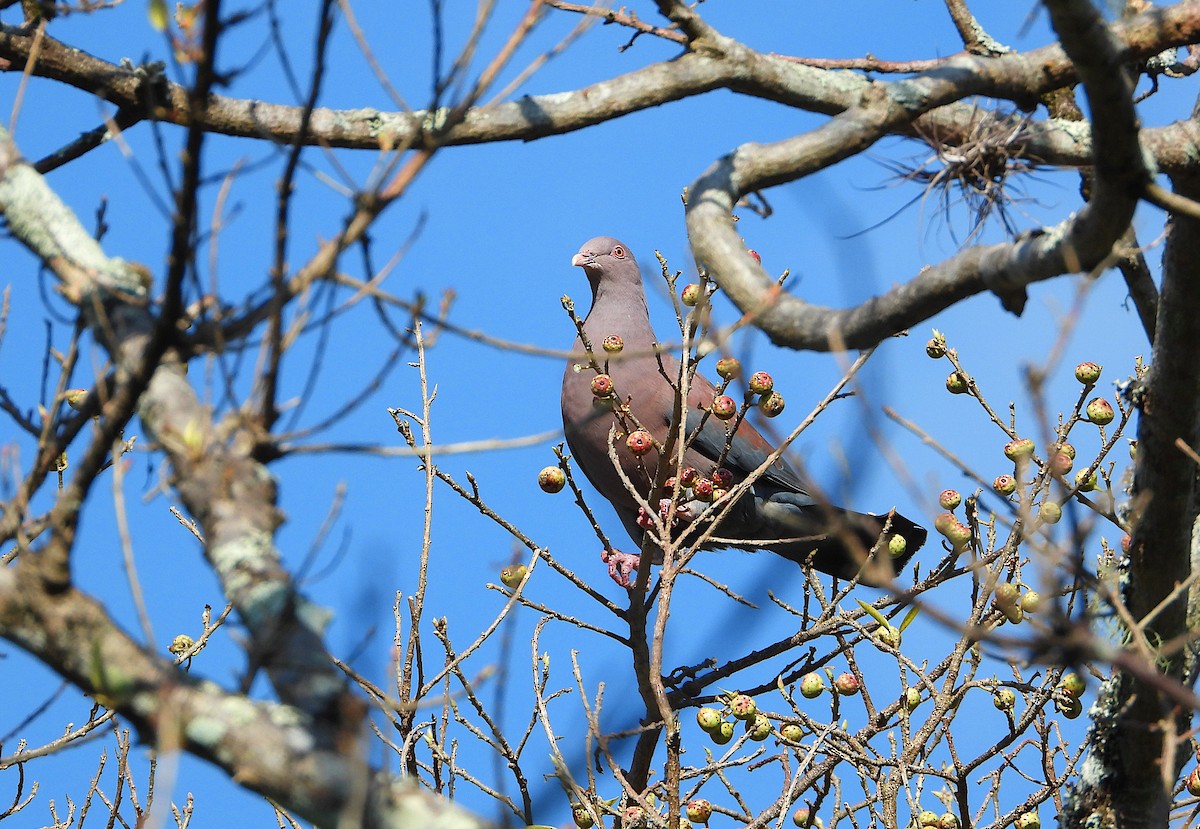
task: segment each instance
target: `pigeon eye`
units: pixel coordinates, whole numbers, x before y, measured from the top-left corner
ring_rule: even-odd
[[[624,258],[626,252],[623,246],[617,244],[612,250],[610,254],[618,258]]]

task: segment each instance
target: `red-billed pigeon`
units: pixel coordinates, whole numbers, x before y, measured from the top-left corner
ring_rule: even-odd
[[[598,365],[611,377],[615,397],[598,397],[592,382],[596,376],[579,337],[564,376],[561,401],[566,439],[575,462],[599,493],[612,503],[633,540],[641,547],[644,532],[654,524],[624,485],[610,458],[610,429],[617,423],[611,443],[622,469],[642,497],[647,497],[656,477],[659,455],[657,448],[639,456],[627,446],[626,436],[641,427],[649,431],[660,446],[667,437],[674,409],[679,362],[669,354],[654,354],[656,340],[650,322],[640,269],[628,247],[612,237],[597,237],[584,244],[571,262],[586,272],[594,300],[583,327]],[[768,550],[798,563],[847,580],[859,575],[860,583],[882,587],[926,541],[926,530],[894,511],[885,516],[866,515],[837,508],[810,495],[797,472],[782,457],[774,462],[734,504],[705,548],[734,547],[753,551]],[[730,489],[760,466],[775,448],[745,420],[740,423],[718,473],[714,467],[727,443],[727,424],[704,410],[712,406],[717,389],[698,372],[689,386],[687,420],[689,435],[704,421],[684,454],[684,480],[695,474]],[[690,523],[708,507],[703,483],[686,488],[672,514],[668,490],[647,502],[678,525]],[[615,582],[628,588],[640,557],[606,549],[601,553]],[[622,352],[610,355],[601,349],[606,337],[611,348],[619,336]]]

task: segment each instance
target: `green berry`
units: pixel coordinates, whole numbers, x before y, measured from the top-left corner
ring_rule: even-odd
[[[960,493],[953,489],[946,489],[939,495],[939,503],[942,509],[951,511],[957,508],[962,503],[962,497]]]
[[[1055,706],[1062,715],[1068,719],[1077,719],[1082,713],[1082,703],[1077,699],[1070,696],[1057,696],[1054,698]]]
[[[702,707],[697,712],[697,724],[704,730],[710,732],[720,727],[722,721],[722,717],[719,711],[710,707]]]
[[[684,287],[681,296],[681,301],[685,306],[694,307],[699,303],[703,295],[701,285],[693,283]]]
[[[1041,823],[1040,818],[1036,812],[1025,812],[1018,817],[1015,824],[1016,829],[1041,829]]]
[[[1035,452],[1035,444],[1031,439],[1025,438],[1021,439],[1019,438],[1007,443],[1004,448],[1004,454],[1011,460],[1016,461],[1020,458],[1029,457]]]
[[[1039,507],[1039,517],[1044,523],[1051,524],[1056,524],[1061,520],[1062,514],[1062,510],[1060,505],[1053,501],[1045,501]]]
[[[1012,711],[1015,706],[1016,695],[1012,688],[999,688],[993,695],[993,704],[998,710],[1005,711]]]
[[[544,491],[551,494],[559,492],[563,489],[566,483],[566,476],[564,471],[560,468],[556,466],[546,466],[538,473],[538,485]]]
[[[594,819],[588,809],[580,803],[572,807],[572,817],[575,824],[580,829],[590,829],[594,824]]]
[[[1085,689],[1085,682],[1079,674],[1074,672],[1067,672],[1061,676],[1058,687],[1065,693],[1077,699],[1081,696]]]
[[[804,737],[804,730],[799,724],[790,722],[782,725],[779,730],[780,737],[786,741],[793,743],[797,743]]]
[[[731,380],[737,378],[741,373],[741,365],[738,359],[731,357],[726,357],[717,361],[716,366],[716,372],[722,379]]]
[[[512,589],[519,585],[526,576],[528,569],[525,564],[513,564],[505,567],[501,570],[500,579],[505,586]]]
[[[927,341],[925,348],[927,355],[933,359],[939,359],[946,355],[945,341],[937,337],[934,337]]]
[[[715,729],[709,732],[711,740],[718,745],[724,745],[730,742],[734,735],[734,724],[729,721],[724,721]]]
[[[918,689],[914,687],[909,687],[902,698],[902,705],[905,710],[909,712],[913,711],[919,706],[921,699]]]
[[[748,381],[748,387],[751,392],[757,394],[765,394],[769,392],[774,388],[773,379],[769,373],[760,371],[751,375]]]
[[[1096,473],[1087,474],[1088,470],[1085,469],[1078,472],[1075,477],[1075,482],[1079,491],[1086,492],[1094,491],[1098,486],[1098,478]]]
[[[782,395],[778,392],[772,391],[761,398],[758,404],[759,408],[763,415],[769,418],[777,417],[785,408],[785,401]]]
[[[1004,496],[1008,496],[1014,493],[1017,487],[1017,482],[1011,475],[1001,475],[994,479],[992,486],[997,493]]]
[[[997,607],[1003,608],[1015,606],[1019,600],[1019,589],[1017,585],[1010,582],[1002,582],[996,586],[994,593],[994,601]]]
[[[969,379],[965,373],[958,371],[954,371],[948,376],[945,384],[947,391],[953,394],[963,394],[969,392]]]
[[[1091,386],[1095,384],[1099,378],[1101,373],[1102,367],[1093,362],[1085,362],[1076,366],[1075,371],[1075,376],[1078,381],[1086,386]]]
[[[882,646],[894,649],[898,648],[901,642],[901,633],[898,628],[890,625],[881,625],[872,634],[876,642]]]
[[[946,812],[941,815],[938,820],[938,829],[960,829],[961,824],[959,818],[952,813]]]
[[[815,672],[806,674],[802,679],[800,687],[802,695],[808,699],[813,699],[819,696],[825,689],[824,681],[822,675]]]
[[[924,810],[919,813],[918,820],[919,827],[932,827],[937,825],[938,820],[938,816],[935,812],[928,810]]]
[[[1115,414],[1112,406],[1105,398],[1095,398],[1088,403],[1085,410],[1086,415],[1089,420],[1097,425],[1102,426],[1109,424],[1114,420]]]
[[[602,348],[607,353],[613,354],[620,353],[623,349],[623,339],[617,335],[610,335],[602,340]]]
[[[1033,590],[1029,590],[1021,596],[1020,605],[1023,611],[1027,613],[1035,613],[1040,609],[1042,598],[1038,592]]]
[[[627,437],[626,444],[628,449],[636,456],[642,456],[653,450],[653,439],[649,432],[645,430],[640,429],[634,431]]]
[[[710,801],[700,798],[687,802],[686,809],[686,813],[688,820],[694,823],[707,824],[712,814],[712,807]]]
[[[759,742],[764,741],[772,734],[772,727],[769,719],[761,714],[756,714],[752,719],[746,720],[746,730],[751,740]]]
[[[800,829],[823,829],[823,823],[820,818],[812,814],[808,807],[800,807],[794,811],[792,817],[794,825]]]
[[[897,558],[903,556],[907,548],[907,541],[903,536],[896,534],[892,534],[888,541],[888,549],[890,557]]]
[[[732,397],[723,395],[715,398],[712,405],[712,414],[717,418],[724,421],[732,418],[737,412],[737,404]]]

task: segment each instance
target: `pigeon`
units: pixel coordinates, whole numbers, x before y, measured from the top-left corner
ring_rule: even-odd
[[[776,448],[744,419],[729,439],[730,424],[706,413],[717,395],[717,388],[698,372],[690,383],[687,405],[688,444],[681,468],[669,471],[681,477],[681,496],[672,504],[673,486],[649,498],[658,473],[659,447],[667,439],[674,413],[680,364],[671,355],[657,352],[640,269],[629,247],[612,237],[597,237],[585,243],[571,261],[588,275],[593,301],[566,367],[561,394],[564,433],[574,462],[602,497],[610,501],[632,539],[642,549],[645,532],[654,533],[655,560],[661,560],[656,523],[627,488],[610,455],[611,450],[637,493],[675,525],[691,523],[705,511],[712,499],[700,477],[727,491],[748,477]],[[780,456],[744,491],[717,525],[704,549],[734,548],[770,552],[841,579],[858,578],[860,584],[885,587],[926,541],[926,530],[893,510],[882,517],[841,509],[811,495],[797,471]],[[629,589],[640,556],[606,548],[601,554],[615,583]],[[656,443],[639,456],[628,445],[629,436],[640,430],[648,431]],[[612,394],[592,388],[599,371],[610,378]],[[719,503],[704,516],[707,521],[726,504]]]

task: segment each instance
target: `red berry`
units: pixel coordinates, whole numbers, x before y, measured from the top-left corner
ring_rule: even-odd
[[[716,366],[716,373],[723,379],[734,379],[741,375],[741,365],[738,359],[731,357],[726,357],[717,361]]]
[[[692,492],[694,497],[699,500],[704,501],[712,500],[714,488],[713,482],[707,478],[699,478],[692,484]]]
[[[756,394],[764,394],[771,391],[774,386],[772,377],[766,372],[759,371],[751,375],[748,381],[748,387],[750,391]]]
[[[734,416],[737,412],[737,404],[735,400],[727,395],[723,395],[715,398],[712,405],[712,414],[717,418],[721,420],[728,420]]]
[[[1190,795],[1196,796],[1200,796],[1200,768],[1193,770],[1188,776],[1185,781],[1185,786]]]
[[[1112,406],[1105,398],[1095,398],[1088,403],[1085,410],[1086,415],[1090,421],[1100,426],[1106,425],[1110,423],[1114,420],[1115,414]]]
[[[946,489],[939,495],[939,504],[945,510],[954,510],[957,506],[961,504],[962,500],[961,494],[955,490],[951,489]]]
[[[679,475],[680,484],[684,487],[691,487],[699,477],[698,471],[693,467],[684,467],[681,471]]]
[[[715,488],[725,489],[729,489],[733,481],[733,473],[729,470],[725,468],[719,468],[712,473],[711,479]]]
[[[627,438],[626,443],[628,448],[634,455],[639,456],[645,455],[653,449],[653,439],[649,432],[642,429],[633,431]]]
[[[611,376],[607,374],[599,374],[592,379],[590,386],[592,394],[597,398],[606,397],[612,394],[614,386]]]
[[[602,340],[602,347],[605,352],[610,353],[620,353],[623,349],[623,341],[621,337],[617,335],[610,335]]]
[[[860,685],[858,680],[852,673],[846,672],[839,675],[834,681],[834,689],[840,694],[846,696],[856,695],[860,689]]]
[[[556,466],[546,466],[538,473],[538,485],[544,491],[551,494],[556,493],[562,490],[566,483],[566,476],[564,471],[560,468]]]
[[[1075,376],[1078,381],[1086,386],[1091,386],[1095,384],[1099,378],[1101,373],[1102,367],[1091,361],[1078,364],[1075,369]]]

